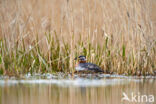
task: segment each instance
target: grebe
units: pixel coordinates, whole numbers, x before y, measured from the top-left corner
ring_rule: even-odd
[[[75,58],[75,60],[78,60],[78,63],[77,63],[75,68],[76,72],[84,72],[93,73],[104,72],[100,67],[95,64],[91,63],[89,63],[86,61],[86,57],[82,55],[80,56]]]

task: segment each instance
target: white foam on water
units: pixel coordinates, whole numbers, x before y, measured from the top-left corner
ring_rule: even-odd
[[[99,87],[101,86],[116,85],[127,84],[131,82],[143,82],[145,77],[143,76],[140,77],[136,76],[129,76],[119,75],[113,74],[115,75],[107,74],[98,74],[96,75],[88,74],[74,75],[72,78],[71,74],[66,75],[62,73],[54,74],[56,75],[48,73],[44,74],[36,74],[32,75],[29,73],[22,77],[24,78],[19,80],[16,80],[15,76],[10,78],[6,76],[0,76],[0,86],[12,86],[18,84],[51,84],[63,87],[76,86],[84,87],[87,86],[95,86]],[[147,76],[146,79],[150,79],[150,82],[154,82],[152,81],[156,78],[152,76]]]
[[[60,80],[54,79],[49,79],[51,80],[45,79],[25,80],[0,80],[0,86],[12,86],[18,84],[50,84],[57,85],[62,87],[77,86],[81,87],[92,86],[96,87],[112,85],[116,85],[121,84],[119,85],[123,84],[127,84],[132,81],[137,81],[139,80],[125,79],[103,79],[99,80],[95,79],[87,79],[79,78],[77,79],[58,79]]]

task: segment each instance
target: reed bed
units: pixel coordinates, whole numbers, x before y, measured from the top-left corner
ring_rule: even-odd
[[[155,75],[156,71],[156,29],[154,21],[154,8],[156,4],[154,0],[81,0],[83,1],[77,0],[1,0],[0,3],[0,74],[7,75],[19,75],[27,73],[48,73],[62,72],[69,73],[74,72],[74,64],[75,66],[74,57],[81,55],[86,55],[89,62],[92,62],[98,65],[107,73],[113,73],[129,75]]]

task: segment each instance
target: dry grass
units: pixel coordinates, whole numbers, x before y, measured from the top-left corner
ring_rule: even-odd
[[[0,2],[0,68],[2,74],[22,74],[28,72],[34,73],[35,72],[51,72],[55,71],[74,72],[74,64],[73,60],[75,56],[82,54],[87,56],[88,60],[97,64],[108,72],[112,72],[120,74],[133,75],[143,75],[154,74],[156,70],[156,27],[155,23],[156,18],[152,14],[156,9],[154,6],[156,3],[154,0],[81,0],[83,1],[75,0],[2,0]]]

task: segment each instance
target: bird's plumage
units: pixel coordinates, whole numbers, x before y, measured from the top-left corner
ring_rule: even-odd
[[[87,63],[86,61],[86,57],[82,55],[80,56],[75,58],[75,60],[78,60],[78,64],[76,65],[75,70],[78,72],[95,72],[95,73],[99,72],[103,72],[103,71],[100,67],[95,64],[91,63]]]
[[[85,71],[90,70],[88,71],[99,72],[103,72],[103,71],[100,67],[95,64],[89,63],[79,63],[76,67],[76,71],[83,71],[81,70]]]

